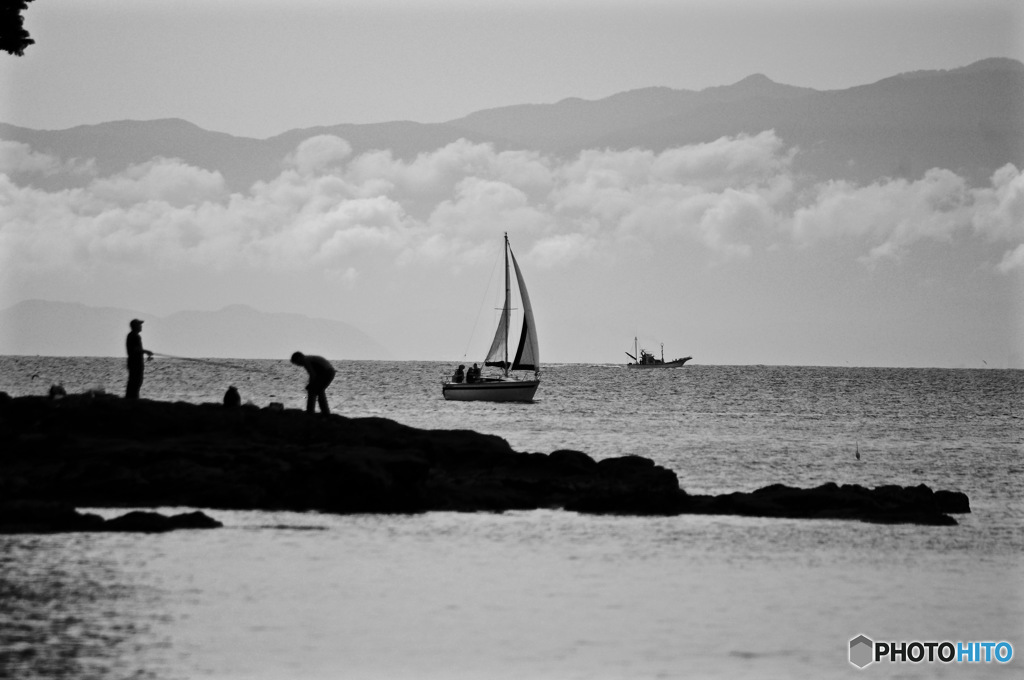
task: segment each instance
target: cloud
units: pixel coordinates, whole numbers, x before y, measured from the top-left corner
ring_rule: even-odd
[[[88,175],[95,172],[95,163],[91,161],[87,162],[81,162],[76,159],[65,161],[51,155],[33,151],[28,144],[0,139],[0,173],[12,176],[24,174],[50,176],[59,174]]]
[[[542,268],[554,268],[577,260],[589,258],[597,248],[595,238],[579,233],[561,234],[543,238],[535,243],[528,255],[528,261]]]
[[[790,223],[790,231],[795,241],[801,245],[842,240],[860,242],[867,251],[862,259],[869,262],[880,259],[899,259],[915,245],[924,241],[949,242],[957,235],[974,233],[994,242],[1008,242],[1014,247],[1024,240],[1024,176],[1011,164],[993,174],[991,187],[969,188],[965,179],[946,169],[930,169],[920,180],[912,181],[901,179],[882,181],[861,187],[842,181],[825,182],[815,187],[812,198],[796,210]],[[1012,249],[999,267],[1003,272],[1012,269]]]
[[[995,240],[1024,241],[1024,173],[1009,163],[995,172],[991,178],[992,186],[988,188],[979,188],[972,192],[976,208],[972,215],[972,224],[977,232]]]
[[[1020,270],[1024,271],[1024,244],[1018,246],[1014,249],[1006,253],[997,267],[1000,272],[1004,273],[1008,273],[1015,270]]]
[[[157,158],[145,163],[132,166],[122,173],[110,177],[96,179],[89,188],[88,193],[101,204],[111,204],[121,206],[134,206],[151,201],[161,202],[174,206],[190,206],[218,200],[225,195],[225,182],[219,172],[213,172],[191,166],[176,159]]]
[[[753,136],[724,137],[709,143],[666,150],[653,159],[651,175],[660,181],[701,187],[706,190],[716,190],[761,184],[789,171],[796,149],[786,149],[783,140],[770,130]]]
[[[809,204],[796,210],[792,222],[792,231],[795,239],[802,243],[848,237],[861,239],[871,245],[873,250],[883,249],[894,253],[923,238],[948,239],[957,228],[965,224],[966,208],[970,199],[965,180],[947,170],[932,169],[922,179],[912,182],[901,179],[875,183],[864,187],[857,187],[842,181],[827,182],[817,187],[817,194]]]
[[[328,272],[327,279],[332,282],[336,282],[348,289],[353,289],[359,278],[359,272],[353,267],[349,267],[343,270],[332,270]]]
[[[628,189],[651,185],[677,185],[691,187],[697,190],[719,190],[730,187],[755,185],[788,170],[795,150],[786,150],[782,140],[771,130],[752,136],[724,137],[708,143],[668,149],[660,153],[636,148],[623,151],[599,150],[587,150],[580,153],[577,159],[560,168],[559,174],[567,184],[609,187]]]
[[[462,139],[428,153],[422,153],[411,161],[397,160],[388,150],[368,152],[352,160],[345,173],[346,180],[363,192],[378,191],[401,197],[409,206],[425,206],[424,214],[430,213],[441,201],[449,200],[459,189],[463,182],[469,179],[500,182],[521,191],[535,200],[548,192],[552,183],[552,162],[533,151],[510,151],[496,152],[491,144],[478,144]]]
[[[354,156],[347,141],[327,134],[308,138],[286,157],[281,174],[244,192],[228,193],[222,175],[172,159],[157,158],[71,189],[51,191],[20,185],[18,173],[79,173],[89,165],[40,154],[23,144],[3,143],[0,185],[0,266],[28,273],[51,270],[196,266],[218,271],[240,268],[324,272],[355,285],[369,258],[399,266],[431,266],[490,258],[497,233],[507,230],[536,266],[553,268],[589,260],[606,264],[624,247],[700,249],[711,263],[748,259],[769,248],[853,244],[863,260],[900,259],[922,242],[972,237],[1007,246],[997,269],[1007,273],[1024,267],[1024,175],[1011,164],[994,173],[989,186],[974,188],[950,170],[933,169],[917,180],[893,179],[860,186],[839,180],[802,187],[791,169],[795,151],[771,130],[656,152],[645,150],[587,150],[565,161],[526,151],[496,151],[493,146],[461,140],[406,161],[384,150]]]
[[[725,257],[751,257],[753,248],[753,244],[760,240],[761,236],[774,227],[775,219],[772,206],[760,195],[754,192],[727,189],[720,194],[716,195],[714,200],[702,214],[697,227],[702,241],[710,250],[722,253]]]
[[[702,244],[714,259],[749,258],[755,245],[774,234],[777,228],[776,210],[791,197],[793,183],[790,174],[792,151],[786,151],[781,140],[770,130],[755,136],[742,136],[658,152],[635,149],[620,152],[590,150],[581,153],[577,159],[557,172],[560,181],[552,193],[553,211],[566,220],[612,234],[616,240],[647,241],[682,237]]]
[[[284,228],[270,230],[267,236],[249,244],[246,249],[250,265],[257,267],[269,265],[279,269],[302,269],[310,265],[332,267],[343,267],[359,254],[379,250],[398,251],[407,239],[405,217],[401,206],[387,197],[345,199],[330,206],[323,205],[320,209],[296,214]]]
[[[319,135],[307,139],[301,142],[293,153],[285,158],[285,165],[296,168],[303,175],[328,172],[341,168],[352,153],[351,145],[347,141],[332,135]]]
[[[91,182],[87,187],[55,192],[17,186],[8,176],[0,176],[0,243],[5,265],[24,270],[123,267],[198,265],[220,271],[236,267],[296,270],[312,267],[349,269],[348,257],[357,252],[385,248],[397,250],[404,246],[407,217],[399,204],[385,197],[353,198],[349,186],[334,177],[316,176],[302,180],[294,169],[286,171],[273,182],[256,184],[248,194],[226,194],[222,176],[172,160],[158,159]]]
[[[428,219],[428,225],[432,231],[446,234],[467,236],[481,232],[481,225],[521,233],[535,233],[543,230],[551,218],[542,207],[531,205],[528,197],[521,189],[502,181],[472,177],[462,180],[454,189],[454,195],[451,199],[443,201],[437,206]]]

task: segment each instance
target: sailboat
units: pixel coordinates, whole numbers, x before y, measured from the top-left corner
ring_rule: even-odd
[[[485,366],[499,368],[500,374],[475,377],[467,376],[466,382],[457,382],[451,377],[442,384],[442,394],[446,400],[520,402],[532,401],[540,383],[539,347],[531,303],[520,268],[510,247],[507,232],[504,236],[505,292],[504,304],[494,337],[484,362]],[[514,270],[523,309],[523,323],[513,361],[509,361],[509,340],[512,292],[509,262]],[[512,371],[533,371],[533,378],[518,378]]]

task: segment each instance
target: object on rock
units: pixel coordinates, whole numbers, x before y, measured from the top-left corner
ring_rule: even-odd
[[[241,404],[241,398],[239,393],[235,386],[229,386],[224,394],[223,401],[224,406],[230,408],[238,408]]]

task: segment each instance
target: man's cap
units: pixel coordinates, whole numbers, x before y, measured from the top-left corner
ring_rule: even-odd
[[[130,323],[130,325],[141,324],[143,323],[143,320],[137,319],[133,319]]]

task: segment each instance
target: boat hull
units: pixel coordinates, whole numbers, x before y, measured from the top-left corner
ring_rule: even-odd
[[[632,363],[625,365],[630,369],[650,369],[673,368],[684,366],[686,362],[690,360],[690,356],[686,358],[664,363],[644,364]]]
[[[445,400],[464,401],[519,402],[531,402],[539,386],[540,380],[503,380],[501,381],[487,381],[475,383],[444,383],[442,389]]]

